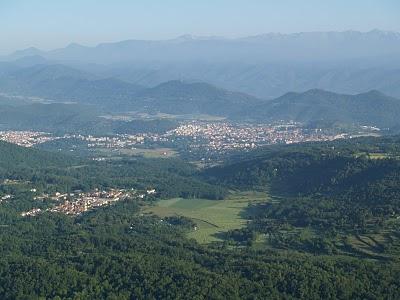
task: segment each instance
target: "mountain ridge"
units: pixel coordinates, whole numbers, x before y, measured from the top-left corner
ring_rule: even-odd
[[[400,113],[400,100],[386,95],[379,91],[373,90],[363,93],[353,95],[336,93],[319,89],[312,89],[302,93],[290,92],[285,94],[275,99],[250,107],[246,110],[232,116],[233,119],[247,119],[266,122],[282,120],[290,121],[296,121],[306,123],[325,120],[325,121],[374,125],[383,128],[396,126],[399,124],[398,117]]]
[[[389,32],[377,30],[366,32],[353,31],[335,32],[305,32],[286,34],[269,33],[253,36],[237,38],[211,37],[197,37],[185,35],[177,38],[166,40],[137,40],[133,39],[106,43],[100,43],[95,46],[84,46],[74,43],[62,48],[47,51],[31,48],[14,52],[2,59],[11,60],[25,55],[40,55],[48,59],[63,61],[71,61],[94,62],[106,64],[127,61],[180,61],[197,59],[207,61],[240,61],[245,58],[254,62],[258,61],[271,62],[280,60],[293,61],[321,61],[328,60],[332,61],[351,58],[393,54],[400,53],[400,34],[395,32]],[[319,52],[308,53],[310,49],[318,49]],[[347,47],[342,47],[345,41]],[[159,51],[165,47],[164,51]]]

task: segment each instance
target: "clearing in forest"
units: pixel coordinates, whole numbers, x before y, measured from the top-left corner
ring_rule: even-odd
[[[188,233],[188,237],[196,239],[200,243],[209,243],[215,241],[220,241],[220,234],[229,230],[243,228],[246,224],[247,219],[246,210],[249,203],[265,202],[268,198],[267,193],[257,192],[243,192],[239,193],[233,193],[224,200],[188,199],[177,198],[166,200],[160,200],[155,206],[147,207],[144,212],[153,213],[161,217],[170,216],[184,216],[193,220],[197,225],[197,229]]]

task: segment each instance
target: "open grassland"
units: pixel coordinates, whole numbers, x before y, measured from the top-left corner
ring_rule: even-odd
[[[169,148],[157,148],[151,149],[135,148],[133,149],[119,149],[115,150],[105,149],[100,149],[98,150],[99,154],[111,156],[141,156],[147,158],[169,158],[174,157],[178,154],[173,150]]]
[[[137,120],[141,120],[145,119],[150,120],[164,119],[187,120],[191,120],[214,121],[218,121],[225,120],[225,117],[218,116],[205,114],[178,114],[158,113],[151,114],[143,112],[136,112],[132,111],[125,114],[115,115],[106,115],[100,116],[107,119],[118,120],[128,121]]]
[[[354,155],[354,156],[358,158],[358,157],[365,156],[370,159],[400,159],[400,156],[396,154],[384,153],[374,153],[360,152]]]
[[[227,199],[223,200],[189,199],[176,198],[167,200],[160,200],[156,205],[145,208],[145,213],[153,213],[161,217],[178,215],[187,217],[193,220],[197,225],[197,229],[188,233],[188,237],[196,239],[199,243],[208,243],[220,240],[218,235],[229,230],[241,228],[245,226],[247,218],[246,209],[249,203],[264,202],[268,199],[267,193],[255,192],[243,192],[241,193],[233,193]]]
[[[376,234],[372,234],[354,235],[348,236],[346,243],[350,248],[354,252],[362,256],[370,258],[379,259],[388,259],[393,257],[393,255],[398,255],[400,247],[400,237],[398,233],[394,231],[383,231]]]

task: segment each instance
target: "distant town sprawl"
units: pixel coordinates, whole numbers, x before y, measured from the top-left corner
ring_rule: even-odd
[[[335,131],[319,128],[309,128],[299,123],[293,122],[274,124],[241,124],[222,121],[187,121],[182,123],[176,128],[164,133],[116,134],[105,136],[98,136],[74,134],[66,134],[59,137],[49,133],[30,131],[0,131],[0,140],[17,144],[26,147],[32,147],[39,144],[45,144],[57,140],[71,141],[73,140],[83,142],[87,149],[109,149],[113,150],[124,149],[131,149],[151,147],[166,147],[206,154],[223,154],[235,150],[251,149],[266,145],[277,144],[287,144],[311,141],[325,141],[343,138],[351,138],[355,136],[375,134],[380,133],[378,128],[367,126],[359,126],[356,132]],[[68,151],[76,151],[72,148]]]
[[[25,147],[32,147],[38,144],[44,143],[59,138],[55,137],[49,133],[33,131],[0,131],[0,140],[19,145]]]

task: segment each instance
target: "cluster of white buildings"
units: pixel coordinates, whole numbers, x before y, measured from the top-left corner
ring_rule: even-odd
[[[11,143],[16,144],[20,146],[27,147],[32,147],[39,144],[58,139],[58,137],[55,137],[48,133],[43,132],[29,131],[0,131],[0,140]]]
[[[234,124],[226,122],[205,122],[195,121],[180,126],[174,130],[171,131],[167,134],[183,137],[191,138],[193,141],[191,148],[205,148],[212,151],[220,151],[236,149],[249,149],[264,145],[282,143],[288,144],[309,141],[319,141],[330,140],[337,137],[328,135],[319,130],[310,131],[305,129],[296,123],[291,123],[278,125],[258,124]]]
[[[106,136],[102,136],[98,137],[89,135],[88,136],[79,135],[75,136],[72,136],[86,142],[89,148],[128,148],[139,144],[143,144],[145,139],[144,135],[124,135]]]
[[[61,203],[45,210],[41,210],[40,208],[35,208],[29,211],[21,213],[22,216],[35,216],[45,211],[63,213],[69,215],[78,215],[85,212],[99,207],[112,205],[115,202],[129,198],[144,199],[146,195],[151,195],[156,194],[156,189],[149,189],[142,193],[135,190],[113,189],[100,191],[97,189],[93,191],[85,193],[80,191],[73,193],[60,193],[58,192],[53,195],[43,194],[43,195],[34,197],[34,200],[42,200],[40,201],[51,200],[61,202]]]

